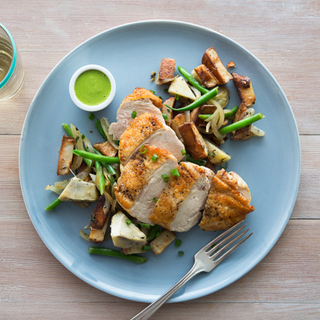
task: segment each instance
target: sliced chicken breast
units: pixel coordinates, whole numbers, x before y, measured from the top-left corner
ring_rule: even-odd
[[[179,177],[175,177],[171,175],[167,185],[164,191],[159,199],[153,212],[150,217],[152,223],[160,225],[165,228],[174,231],[182,232],[187,231],[199,221],[201,216],[201,211],[204,207],[207,199],[211,184],[211,178],[215,175],[210,169],[187,162],[182,162],[178,167]]]
[[[123,101],[117,112],[117,123],[112,123],[109,128],[109,133],[113,135],[114,139],[120,139],[121,136],[134,119],[133,113],[138,116],[144,113],[151,113],[155,115],[161,123],[165,124],[161,111],[158,109],[162,106],[162,101],[159,97],[155,96],[152,92],[143,88],[135,88],[132,94],[126,97]]]
[[[212,179],[212,183],[201,221],[199,225],[203,230],[208,231],[224,230],[245,219],[248,213],[252,212],[255,208],[250,205],[250,200],[238,191],[243,187],[241,180],[240,184],[235,182],[238,175],[231,175],[225,172],[225,170],[220,170]]]
[[[150,221],[149,216],[153,211],[157,201],[166,186],[162,175],[171,175],[171,170],[177,168],[178,165],[177,160],[172,154],[165,150],[149,145],[145,145],[143,149],[136,151],[123,169],[122,173],[115,186],[114,191],[118,202],[130,215],[145,223],[154,224]],[[155,154],[157,157],[156,161],[151,160]]]
[[[135,118],[131,124],[121,136],[119,147],[119,156],[122,166],[125,166],[133,153],[137,151],[145,144],[151,145],[157,147],[164,149],[171,153],[180,161],[183,157],[182,152],[184,145],[179,140],[173,130],[158,119],[158,117],[150,113],[146,113]]]

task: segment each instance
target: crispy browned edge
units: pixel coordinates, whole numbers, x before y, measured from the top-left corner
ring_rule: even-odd
[[[189,122],[179,127],[179,131],[184,141],[185,145],[187,149],[191,155],[195,160],[202,159],[206,158],[208,156],[208,152],[206,144],[202,136],[199,132],[194,123],[193,122]]]
[[[64,135],[63,135],[61,144],[58,162],[57,173],[57,175],[65,175],[70,173],[70,168],[72,163],[72,159],[73,157],[72,155],[68,162],[66,162],[66,160],[64,157],[64,149],[70,144],[72,144],[74,148],[75,144],[75,139],[72,137],[68,137]]]

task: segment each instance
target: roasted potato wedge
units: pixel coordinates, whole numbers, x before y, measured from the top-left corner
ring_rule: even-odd
[[[250,107],[255,103],[256,99],[252,85],[251,81],[249,77],[245,77],[236,73],[232,73],[233,78],[235,86],[236,86],[239,96],[241,100],[241,104],[246,107]]]
[[[179,127],[186,123],[186,117],[184,113],[183,113],[176,115],[172,121],[171,122],[171,127],[175,132],[177,136],[180,140],[183,140],[179,130]]]
[[[208,155],[208,151],[206,143],[193,122],[189,122],[179,127],[179,131],[182,136],[184,142],[187,149],[191,155],[195,160],[202,159],[206,158]]]
[[[193,77],[200,83],[207,88],[213,88],[218,85],[219,85],[219,81],[207,67],[203,64],[201,64],[201,65],[195,68],[192,72]]]
[[[205,52],[202,59],[202,64],[206,65],[206,66],[213,74],[218,80],[220,85],[222,85],[228,83],[232,78],[232,77],[223,64],[220,59],[214,47],[209,47]]]
[[[175,97],[172,97],[164,101],[162,105],[161,110],[162,113],[167,115],[168,120],[165,119],[166,124],[170,126],[173,116],[173,110],[170,109],[166,106],[171,106],[169,107],[174,108],[175,102]]]
[[[160,234],[160,235],[153,240],[150,244],[151,247],[153,252],[157,255],[158,255],[163,252],[164,249],[176,238],[176,234],[173,232],[166,229],[164,229]]]
[[[106,142],[100,143],[96,143],[94,144],[94,148],[96,149],[102,154],[109,157],[115,157],[117,153],[117,151],[107,140]]]
[[[162,58],[160,65],[159,70],[155,83],[159,85],[166,83],[171,82],[174,80],[175,76],[174,77],[176,61],[173,59],[168,58],[164,58],[163,60]]]
[[[62,141],[61,144],[57,170],[57,175],[66,175],[70,173],[70,168],[72,163],[73,155],[73,151],[75,144],[75,140],[74,138],[63,135]]]

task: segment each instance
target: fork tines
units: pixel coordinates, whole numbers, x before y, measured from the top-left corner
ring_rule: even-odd
[[[244,221],[241,221],[218,236],[206,245],[203,249],[210,257],[217,266],[221,262],[232,252],[251,236],[254,233],[251,233],[242,239],[238,242],[237,241],[243,236],[250,230],[249,228],[239,234],[239,232],[245,228],[248,224],[245,224],[239,228],[237,227]],[[230,246],[236,242],[234,246],[225,252],[224,251],[230,247]],[[233,239],[230,241],[228,240]]]

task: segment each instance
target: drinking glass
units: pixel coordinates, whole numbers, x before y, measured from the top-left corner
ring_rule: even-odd
[[[22,61],[13,38],[7,28],[0,23],[0,101],[8,100],[18,93],[22,87],[24,82],[24,70],[22,65]]]

